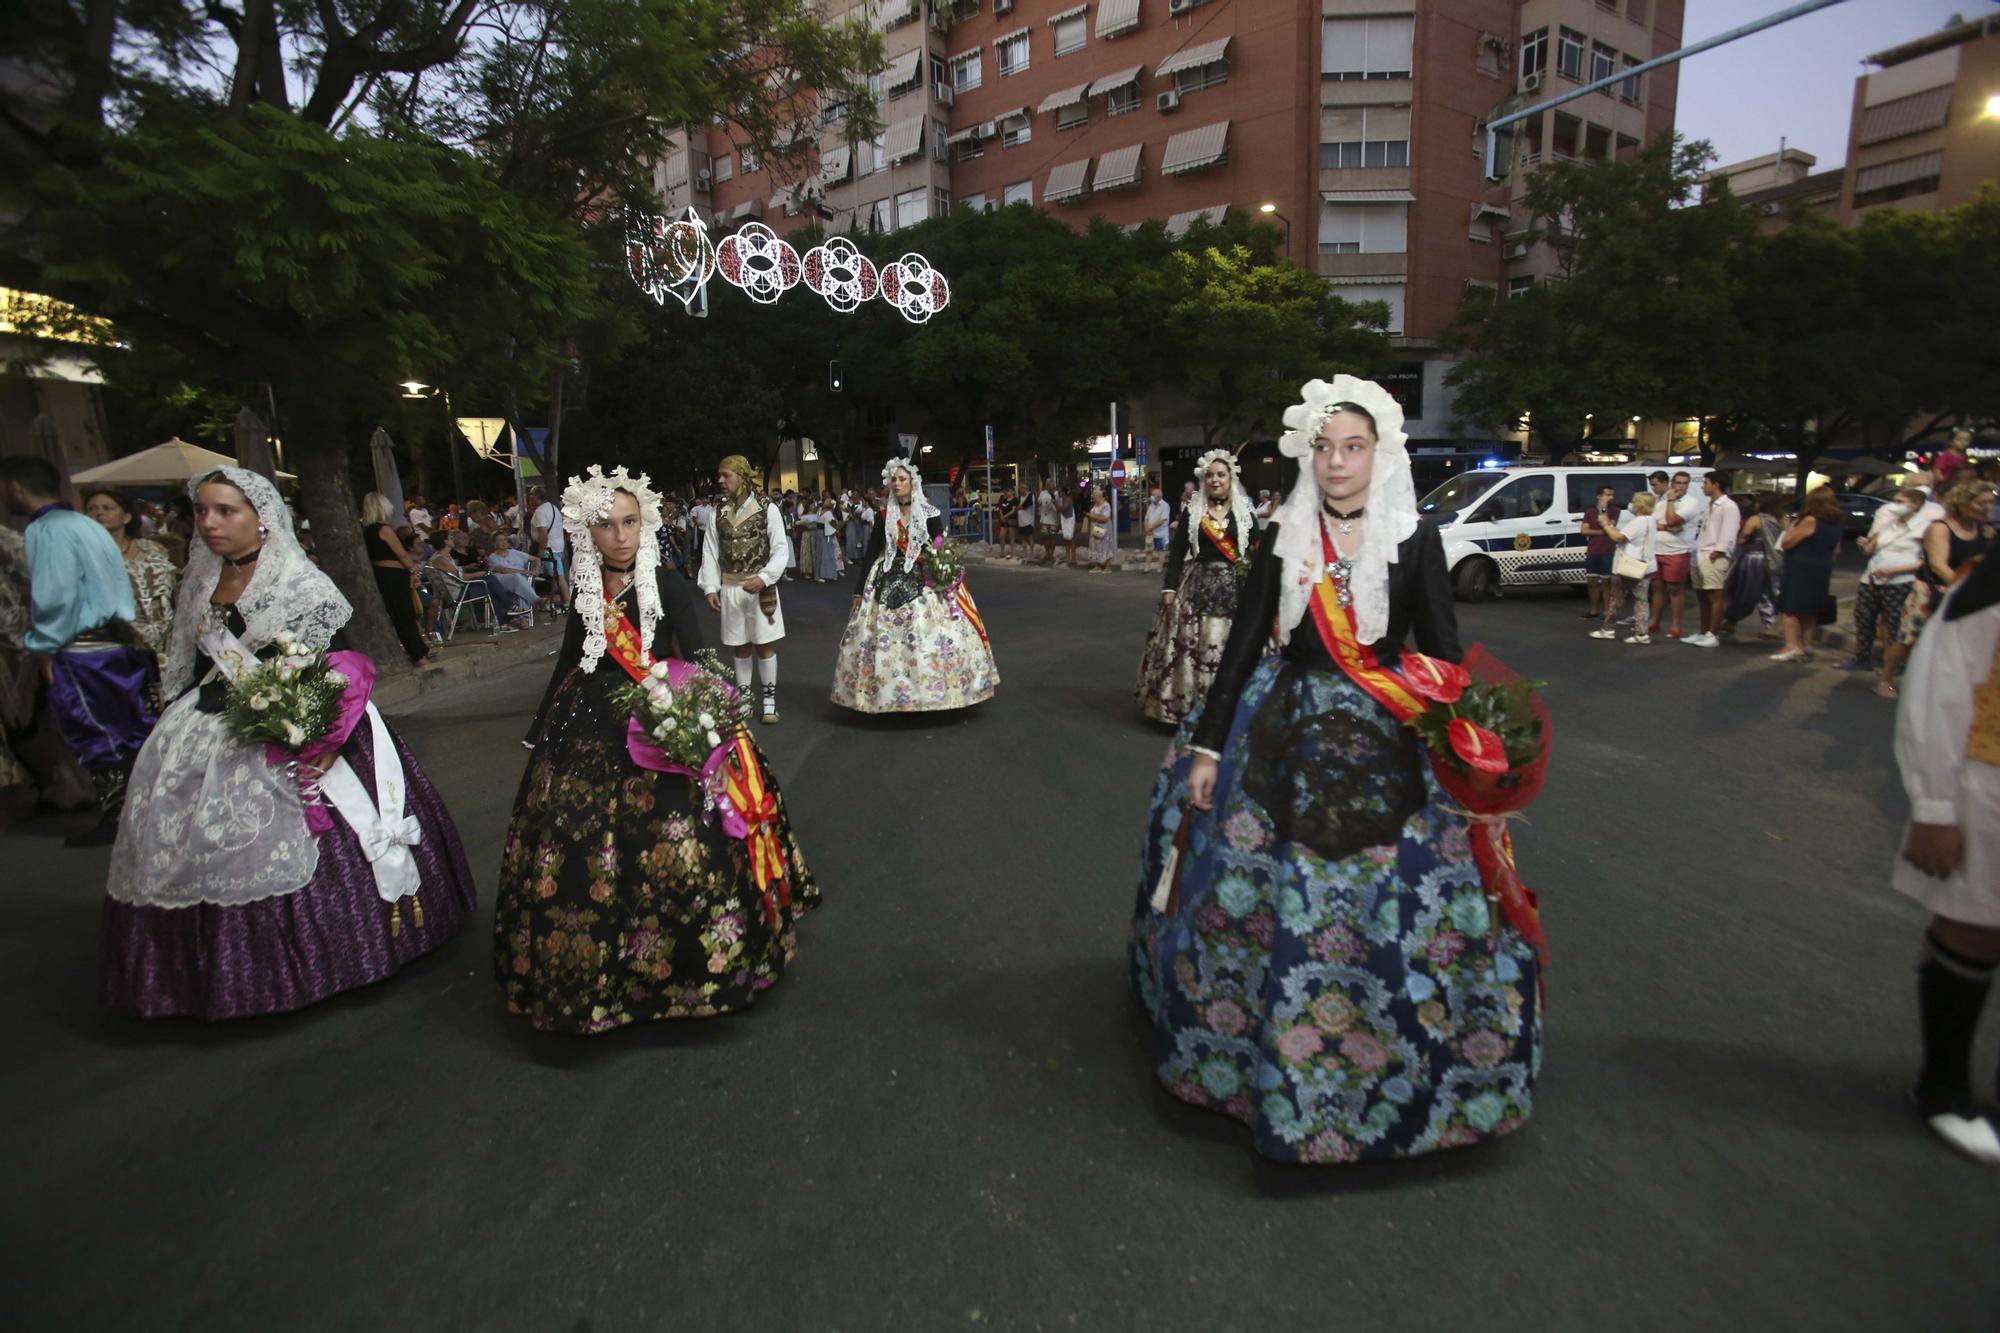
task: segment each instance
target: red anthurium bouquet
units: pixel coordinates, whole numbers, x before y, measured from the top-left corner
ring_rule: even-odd
[[[1479,646],[1475,646],[1462,666],[1414,653],[1404,655],[1400,670],[1410,690],[1428,702],[1408,723],[1429,746],[1438,783],[1473,816],[1473,852],[1489,899],[1498,905],[1501,916],[1529,942],[1546,965],[1548,948],[1540,925],[1536,896],[1519,879],[1505,817],[1525,809],[1538,796],[1545,778],[1552,733],[1548,712],[1533,683],[1522,679]]]

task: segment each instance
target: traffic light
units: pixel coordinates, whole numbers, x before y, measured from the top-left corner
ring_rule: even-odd
[[[830,360],[828,374],[829,389],[833,392],[840,392],[843,388],[843,378],[841,364],[838,360]]]

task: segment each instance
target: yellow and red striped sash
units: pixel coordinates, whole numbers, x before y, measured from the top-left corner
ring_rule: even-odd
[[[1223,527],[1214,522],[1212,517],[1204,515],[1200,524],[1201,530],[1232,565],[1240,560],[1239,549]]]
[[[780,921],[779,902],[789,909],[791,904],[783,848],[777,832],[777,804],[775,795],[768,787],[755,751],[747,737],[738,734],[721,768],[727,799],[748,828],[745,838],[755,885],[762,896],[769,921],[776,926]],[[776,901],[771,887],[776,882]]]
[[[990,640],[979,613],[964,580],[960,578],[954,590],[953,596],[960,611],[980,636],[983,642],[990,646]]]
[[[605,629],[607,651],[614,661],[636,682],[643,682],[651,664],[650,655],[637,630],[618,602],[614,601],[606,608]]]
[[[1313,592],[1309,607],[1315,626],[1332,659],[1347,676],[1390,711],[1402,723],[1425,710],[1425,702],[1412,691],[1399,673],[1378,664],[1371,646],[1359,643],[1352,608],[1340,606],[1332,570],[1338,555],[1322,528],[1323,553],[1326,570]]]

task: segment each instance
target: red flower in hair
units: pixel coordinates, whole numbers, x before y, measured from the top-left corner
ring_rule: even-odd
[[[1455,703],[1472,680],[1469,673],[1456,664],[1417,653],[1404,654],[1401,670],[1411,691],[1428,700],[1443,704]]]
[[[1449,722],[1447,733],[1453,752],[1470,767],[1483,772],[1495,774],[1507,772],[1510,767],[1505,754],[1504,745],[1496,734],[1463,717]]]

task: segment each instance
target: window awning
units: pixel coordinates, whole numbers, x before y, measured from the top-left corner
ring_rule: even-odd
[[[826,185],[844,181],[848,174],[851,162],[852,150],[850,146],[845,145],[825,150],[822,154],[819,178],[822,185]]]
[[[955,146],[963,142],[977,140],[981,133],[981,126],[975,125],[948,135],[946,142],[948,146]]]
[[[1155,70],[1155,76],[1167,76],[1179,71],[1198,68],[1222,60],[1231,39],[1225,36],[1217,40],[1177,52],[1162,60]]]
[[[1943,154],[1941,150],[1860,169],[1857,173],[1854,188],[1856,195],[1905,184],[1922,179],[1941,175]]]
[[[1856,146],[1865,146],[1902,136],[1936,128],[1945,124],[1948,117],[1953,85],[1946,85],[1869,107],[1865,110],[1856,140]]]
[[[1325,276],[1321,279],[1329,285],[1349,287],[1387,285],[1402,286],[1406,285],[1406,274],[1390,274]]]
[[[1478,203],[1473,206],[1473,217],[1478,218],[1491,218],[1502,221],[1511,220],[1511,212],[1507,207],[1486,203]]]
[[[1094,190],[1098,192],[1137,185],[1140,178],[1140,159],[1143,145],[1136,144],[1103,154],[1099,158],[1093,185]]]
[[[1168,235],[1177,238],[1185,235],[1196,220],[1201,220],[1213,225],[1221,225],[1226,215],[1228,205],[1224,204],[1175,214],[1167,220],[1165,227]]]
[[[1025,26],[995,37],[991,39],[991,44],[996,50],[1004,44],[1015,39],[1028,36],[1030,29]]]
[[[919,76],[921,60],[924,53],[921,49],[913,49],[889,60],[886,71],[886,84],[891,89],[906,86],[916,81]]]
[[[1128,69],[1098,79],[1089,85],[1087,96],[1100,96],[1137,82],[1144,66],[1136,65]]]
[[[1049,113],[1084,102],[1091,85],[1085,83],[1049,95],[1040,104],[1038,109],[1039,113]]]
[[[1412,191],[1391,189],[1323,191],[1322,201],[1333,204],[1364,203],[1414,203],[1416,198]],[[1502,209],[1497,211],[1502,218],[1508,216],[1506,210]]]
[[[771,211],[789,211],[794,205],[795,186],[784,186],[768,200],[767,209]]]
[[[741,202],[729,211],[725,216],[731,220],[749,217],[761,217],[764,210],[763,202],[756,199],[749,199]]]
[[[1031,108],[1027,106],[1022,106],[1017,108],[996,113],[994,119],[996,123],[1017,119],[1027,121],[1032,113]]]
[[[1138,28],[1140,20],[1139,15],[1141,0],[1100,0],[1095,30],[1096,36],[1101,39]]]
[[[1060,202],[1080,198],[1087,193],[1085,181],[1091,160],[1087,157],[1076,161],[1057,166],[1051,170],[1044,191],[1044,202]]]
[[[920,115],[893,124],[887,130],[885,142],[885,155],[891,163],[899,162],[918,155],[922,151],[925,121],[925,117]]]
[[[1226,120],[1173,135],[1166,145],[1160,169],[1167,174],[1179,174],[1219,164],[1225,160],[1227,151],[1226,141],[1230,122]]]
[[[1086,14],[1089,7],[1087,3],[1077,5],[1049,17],[1046,21],[1051,25]]]
[[[878,30],[886,31],[916,16],[918,7],[917,0],[886,0],[874,21],[874,25]]]

